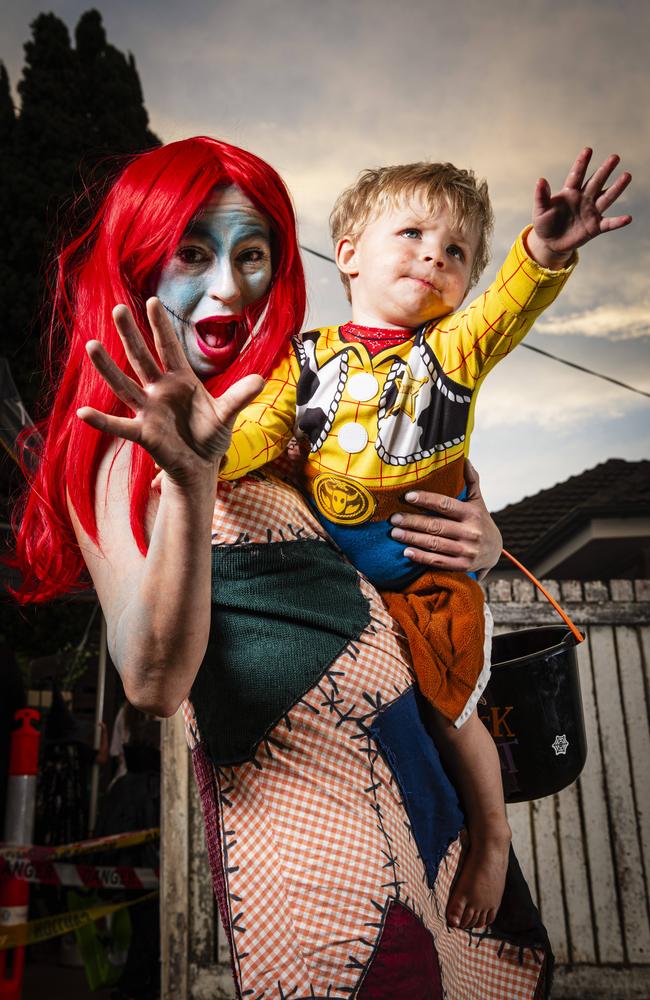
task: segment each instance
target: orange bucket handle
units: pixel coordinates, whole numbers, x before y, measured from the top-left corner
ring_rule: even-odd
[[[564,621],[572,633],[575,638],[577,643],[583,642],[585,637],[579,630],[553,597],[543,586],[539,580],[521,563],[511,554],[506,550],[502,548],[502,553],[531,581],[550,603]]]

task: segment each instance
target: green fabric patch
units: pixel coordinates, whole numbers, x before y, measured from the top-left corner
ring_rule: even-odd
[[[252,758],[262,740],[302,696],[313,687],[351,641],[357,639],[370,622],[369,604],[360,591],[357,571],[325,542],[309,540],[302,541],[213,547],[212,560],[212,620],[207,652],[190,694],[202,738],[214,764],[236,764]]]

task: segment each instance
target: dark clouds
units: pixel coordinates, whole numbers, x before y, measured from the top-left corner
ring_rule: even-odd
[[[99,3],[111,42],[135,53],[154,130],[167,140],[195,133],[215,134],[250,148],[278,167],[295,197],[304,242],[328,252],[327,217],[336,194],[365,166],[427,158],[451,160],[472,167],[489,180],[497,217],[491,275],[514,235],[529,220],[534,180],[544,174],[558,188],[579,148],[593,144],[597,161],[617,150],[635,177],[623,210],[635,214],[634,226],[585,248],[577,271],[546,321],[532,335],[540,346],[570,356],[587,344],[590,357],[613,376],[650,388],[650,377],[640,349],[648,346],[650,243],[648,228],[650,101],[647,61],[650,7],[644,0],[623,0],[617,5],[599,0],[456,0],[453,4],[428,0],[194,0],[181,4],[165,0],[113,0]],[[556,480],[568,454],[584,468],[610,456],[611,440],[621,440],[616,455],[635,457],[644,446],[637,397],[524,352],[489,379],[479,410],[474,443],[489,498],[496,506]],[[348,309],[335,272],[328,264],[309,259],[311,323],[345,318]],[[3,11],[2,57],[15,84],[30,21],[44,7],[28,0]],[[509,474],[516,448],[508,436],[513,411],[536,447],[525,484]],[[549,431],[555,393],[564,434],[571,427],[582,447],[558,448]],[[66,0],[47,4],[72,27],[88,4]]]

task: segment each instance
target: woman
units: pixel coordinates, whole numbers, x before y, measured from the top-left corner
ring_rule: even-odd
[[[61,255],[53,328],[65,333],[62,367],[44,450],[16,543],[25,578],[21,599],[45,599],[77,585],[85,563],[107,619],[110,648],[129,700],[141,710],[169,716],[182,704],[203,803],[212,872],[241,995],[267,997],[440,997],[458,998],[542,995],[549,944],[530,907],[517,908],[508,926],[456,932],[444,924],[445,901],[459,859],[462,812],[425,730],[399,636],[375,591],[341,558],[294,488],[267,471],[214,489],[235,416],[257,393],[285,339],[299,331],[304,307],[304,285],[290,200],[275,171],[250,154],[214,140],[198,137],[136,157],[116,181],[90,229]],[[471,499],[466,505],[423,493],[418,506],[443,512],[442,519],[409,518],[419,562],[475,570],[494,563],[500,546],[470,469]],[[506,915],[517,888],[511,878],[501,911]]]

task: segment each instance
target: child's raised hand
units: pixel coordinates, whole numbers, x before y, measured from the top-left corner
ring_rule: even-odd
[[[604,213],[617,199],[631,181],[631,175],[625,171],[607,189],[604,185],[621,159],[617,154],[609,156],[585,183],[585,176],[593,151],[587,147],[578,155],[560,191],[553,195],[548,181],[543,177],[538,180],[534,196],[533,227],[527,238],[529,252],[543,266],[560,268],[569,259],[575,250],[600,234],[624,227],[633,220],[629,214],[605,218]]]

